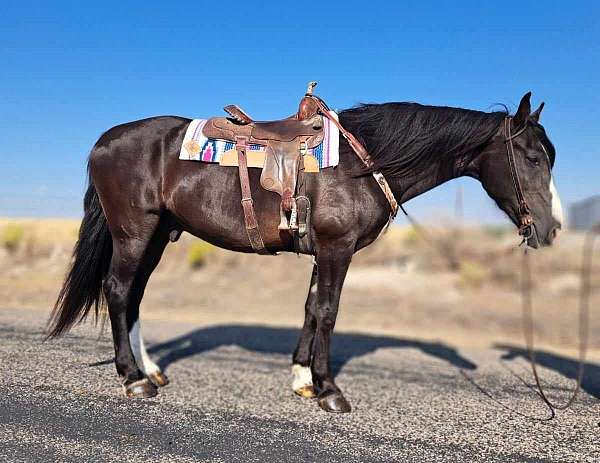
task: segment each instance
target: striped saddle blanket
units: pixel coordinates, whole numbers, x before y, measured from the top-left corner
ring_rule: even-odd
[[[234,143],[228,141],[208,138],[203,135],[203,129],[206,119],[194,119],[188,126],[180,151],[179,159],[184,160],[190,160],[214,163],[220,163],[224,165],[231,165],[222,162],[225,153],[230,152],[235,149]],[[328,118],[323,118],[324,126],[324,135],[323,142],[316,147],[308,150],[307,155],[314,157],[319,169],[337,166],[339,162],[339,130]],[[248,157],[251,157],[252,152],[258,152],[265,151],[265,146],[251,143],[248,147]],[[250,163],[248,167],[254,167]]]

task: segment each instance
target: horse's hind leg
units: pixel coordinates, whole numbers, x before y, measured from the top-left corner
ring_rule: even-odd
[[[308,294],[305,306],[305,319],[298,343],[293,355],[293,361],[292,372],[293,378],[292,387],[294,392],[301,397],[310,398],[315,397],[311,371],[312,344],[314,339],[317,321],[315,314],[317,301],[317,266],[314,265]]]
[[[104,290],[107,300],[115,350],[115,361],[117,372],[121,376],[126,395],[130,397],[151,397],[157,394],[156,386],[147,378],[137,365],[129,340],[129,334],[137,317],[133,317],[137,312],[147,279],[139,278],[144,276],[144,272],[140,273],[145,256],[149,249],[159,222],[159,215],[146,213],[136,217],[129,217],[126,221],[116,224],[109,219],[109,226],[113,240],[113,253],[109,270],[104,283]]]
[[[169,229],[165,227],[165,221],[162,219],[147,248],[137,274],[130,302],[128,305],[128,320],[132,321],[129,332],[129,339],[133,354],[137,364],[142,371],[151,381],[154,385],[159,387],[166,386],[169,382],[167,376],[163,374],[158,365],[154,363],[148,354],[143,339],[139,317],[139,306],[141,302],[146,285],[152,273],[158,264],[162,256],[164,250],[169,241]]]

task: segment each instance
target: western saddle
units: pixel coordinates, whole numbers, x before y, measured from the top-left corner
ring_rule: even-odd
[[[269,191],[278,193],[281,197],[279,229],[289,231],[295,239],[296,251],[311,252],[313,247],[310,238],[310,200],[304,193],[304,173],[318,171],[305,165],[309,149],[315,148],[324,140],[323,116],[333,122],[365,165],[372,168],[372,162],[365,149],[353,136],[342,127],[324,102],[312,93],[317,83],[313,81],[309,83],[307,91],[300,102],[298,112],[291,116],[281,120],[260,122],[254,120],[244,111],[236,105],[229,105],[224,108],[230,117],[215,117],[208,120],[203,129],[204,137],[233,142],[236,150],[238,166],[242,196],[241,200],[247,233],[252,247],[258,254],[270,254],[264,244],[255,214],[249,181],[248,166],[262,167],[260,182],[262,187]],[[395,216],[397,204],[382,174],[374,173],[378,183],[386,195],[392,208],[391,217]],[[264,160],[249,160],[247,148],[250,144],[263,146],[265,150]]]

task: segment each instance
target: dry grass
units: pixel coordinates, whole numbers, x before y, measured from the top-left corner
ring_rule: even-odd
[[[346,280],[337,327],[342,330],[365,331],[390,335],[442,340],[459,345],[485,345],[504,342],[522,342],[519,290],[521,257],[516,234],[499,228],[472,229],[428,228],[435,242],[434,247],[423,241],[411,228],[394,227],[373,245],[357,254]],[[312,266],[310,258],[287,255],[268,257],[239,254],[215,248],[185,233],[178,243],[169,246],[147,289],[142,308],[143,317],[183,320],[195,325],[226,323],[255,323],[300,327],[303,316],[303,308]],[[59,220],[20,220],[0,219],[0,235],[8,227],[19,227],[24,231],[14,252],[0,246],[0,298],[3,306],[49,310],[60,288],[77,234],[78,222]],[[583,236],[565,233],[557,246],[533,253],[534,281],[536,288],[536,336],[539,344],[571,350],[576,346],[576,308]],[[600,349],[600,337],[593,334],[600,328],[600,317],[592,314],[592,345]],[[600,288],[600,249],[594,269],[594,284]],[[599,290],[594,291],[593,308],[600,302]]]

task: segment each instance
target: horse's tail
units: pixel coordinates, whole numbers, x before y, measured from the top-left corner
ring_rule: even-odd
[[[84,320],[93,306],[97,322],[100,313],[106,304],[102,289],[103,280],[107,273],[112,255],[112,239],[102,207],[94,184],[91,179],[84,200],[84,215],[79,232],[79,237],[74,250],[72,263],[53,310],[48,323],[47,338],[57,337],[65,333],[74,325]]]

